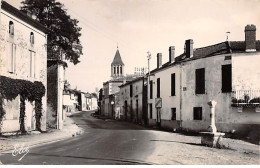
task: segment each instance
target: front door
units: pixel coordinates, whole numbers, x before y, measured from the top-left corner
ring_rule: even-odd
[[[156,122],[157,126],[159,126],[160,128],[161,124],[161,108],[157,108],[157,113]]]
[[[125,101],[125,106],[124,104],[125,111],[124,109],[125,113],[125,120],[127,120],[127,101]]]

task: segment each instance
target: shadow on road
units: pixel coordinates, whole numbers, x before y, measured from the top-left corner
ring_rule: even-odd
[[[157,142],[155,141],[162,142],[171,142],[178,143],[191,145],[200,146],[204,146],[204,145],[196,143],[192,143],[184,142],[176,141],[162,140],[151,140],[149,141],[153,141]],[[206,147],[206,146],[205,145],[205,147]]]

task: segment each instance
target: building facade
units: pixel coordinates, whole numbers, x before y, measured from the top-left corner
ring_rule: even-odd
[[[120,86],[120,91],[118,95],[119,99],[119,106],[117,110],[117,114],[118,112],[121,120],[122,119],[140,124],[145,124],[147,115],[146,112],[146,99],[147,101],[145,89],[146,91],[145,83],[146,85],[146,78],[142,77],[140,77],[135,79]]]
[[[228,41],[205,47],[193,49],[193,40],[186,40],[184,53],[175,58],[173,50],[174,46],[169,48],[169,61],[163,65],[161,63],[161,54],[157,54],[157,68],[151,71],[148,93],[148,109],[149,125],[155,125],[155,124],[168,129],[179,129],[189,131],[206,131],[210,122],[210,108],[207,103],[211,100],[217,101],[216,110],[216,123],[218,131],[227,132],[231,132],[244,135],[252,134],[260,129],[259,96],[260,68],[256,68],[260,66],[260,41],[256,40],[256,27],[252,25],[245,26],[245,41]]]
[[[1,1],[1,12],[0,19],[1,17],[0,51],[1,90],[0,106],[1,112],[0,118],[1,126],[0,133],[17,131],[46,130],[46,117],[47,77],[47,36],[46,34],[48,30],[46,28],[36,21],[4,1]],[[42,110],[38,107],[41,106]]]
[[[101,115],[112,117],[116,116],[115,115],[115,107],[113,103],[115,102],[115,93],[119,92],[119,86],[123,84],[125,79],[124,74],[124,64],[120,55],[118,48],[117,49],[117,50],[113,60],[111,64],[111,80],[107,81],[103,83],[103,93],[101,107]]]

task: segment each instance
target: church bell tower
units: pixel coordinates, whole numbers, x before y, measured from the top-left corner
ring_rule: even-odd
[[[120,78],[124,76],[124,64],[121,58],[118,47],[117,45],[117,50],[112,63],[111,64],[111,76],[113,79],[118,78]]]

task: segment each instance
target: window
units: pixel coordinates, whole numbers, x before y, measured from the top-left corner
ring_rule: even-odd
[[[122,74],[122,65],[120,68],[120,74]]]
[[[194,120],[202,120],[202,107],[194,107],[193,112],[193,116]]]
[[[152,104],[149,104],[150,117],[150,119],[154,118],[152,116]]]
[[[229,65],[222,65],[222,92],[224,93],[231,92],[232,90],[232,69],[231,64],[227,64]]]
[[[32,47],[34,44],[34,33],[32,31],[30,34],[30,43]]]
[[[196,87],[195,92],[197,94],[205,94],[205,68],[200,68],[202,69],[196,69],[196,85],[195,83]]]
[[[16,45],[13,43],[9,43],[8,46],[9,50],[9,54],[10,58],[9,56],[10,59],[8,59],[8,72],[13,73],[15,73],[16,55]]]
[[[133,87],[134,86],[130,85],[130,97],[134,96],[133,95]]]
[[[12,21],[10,21],[9,24],[9,34],[12,38],[14,35],[14,25]]]
[[[35,57],[36,53],[30,50],[30,77],[34,77],[33,78],[35,77]]]
[[[172,74],[171,75],[171,96],[175,96],[175,73],[174,73]]]
[[[153,81],[151,79],[150,84],[150,99],[153,99]]]
[[[157,98],[160,98],[160,78],[157,78]]]
[[[171,108],[171,113],[172,115],[171,120],[176,120],[176,108]]]
[[[116,67],[114,67],[114,74],[116,74]]]
[[[117,67],[117,74],[119,74],[119,67]]]

